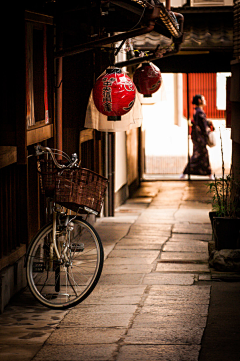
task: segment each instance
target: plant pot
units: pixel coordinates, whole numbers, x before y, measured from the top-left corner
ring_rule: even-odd
[[[215,242],[215,245],[217,250],[226,249],[239,249],[240,247],[240,218],[220,217],[213,217],[213,230]]]
[[[213,227],[213,218],[217,216],[217,212],[215,211],[210,211],[209,213],[209,217],[211,222],[212,229]]]
[[[208,244],[208,249],[210,255],[212,251],[216,249],[216,239],[214,230],[213,225],[213,218],[217,216],[217,212],[215,211],[210,211],[209,213],[209,217],[211,222],[212,230],[212,239]]]

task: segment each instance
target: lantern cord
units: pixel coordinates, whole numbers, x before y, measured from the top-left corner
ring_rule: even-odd
[[[146,7],[144,3],[144,7],[141,15],[137,23],[131,28],[130,29],[129,31],[133,30],[138,26],[142,19],[144,15]],[[123,40],[122,41],[119,46],[116,50],[114,54],[116,57],[117,55],[121,49],[124,44],[126,40],[127,39]]]

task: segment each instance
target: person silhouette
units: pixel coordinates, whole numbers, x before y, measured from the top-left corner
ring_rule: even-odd
[[[206,101],[204,96],[200,94],[196,94],[193,98],[192,103],[195,107],[194,119],[192,121],[192,128],[191,137],[193,144],[193,153],[190,159],[183,172],[180,176],[180,179],[184,179],[187,174],[197,175],[204,176],[209,176],[210,179],[214,179],[211,168],[209,159],[208,148],[207,150],[208,133],[213,126],[212,122],[206,119],[206,115],[203,110],[204,106],[206,105]]]

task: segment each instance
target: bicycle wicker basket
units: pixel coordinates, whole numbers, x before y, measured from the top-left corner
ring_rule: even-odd
[[[57,203],[63,206],[76,212],[78,211],[80,206],[84,211],[91,212],[97,214],[101,211],[108,182],[107,178],[104,177],[88,169],[84,168],[79,168],[75,169],[65,169],[61,171],[56,175],[55,188],[55,199]]]
[[[55,185],[55,180],[58,170],[55,165],[52,159],[42,159],[37,162],[37,169],[40,176],[40,185],[42,194],[46,194],[46,196],[52,196],[54,195]]]

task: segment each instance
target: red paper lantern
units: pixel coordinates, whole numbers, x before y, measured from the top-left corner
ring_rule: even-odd
[[[159,89],[161,85],[162,81],[161,73],[159,69],[154,65],[149,63],[143,63],[141,64],[143,65],[136,69],[136,70],[133,77],[133,81],[139,93],[144,94],[144,96],[149,97]]]
[[[107,69],[106,73],[98,78],[94,86],[93,91],[93,98],[95,105],[99,112],[103,114],[108,116],[108,120],[121,120],[121,115],[123,115],[130,111],[134,104],[136,92],[135,86],[129,77],[125,74],[118,67],[113,69]]]

